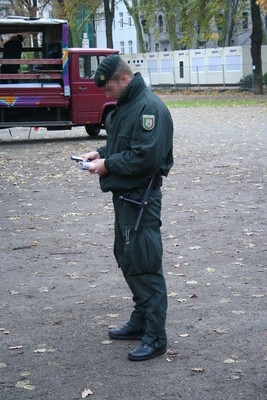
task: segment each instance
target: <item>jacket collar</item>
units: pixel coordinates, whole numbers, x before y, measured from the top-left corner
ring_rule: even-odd
[[[121,95],[117,103],[118,106],[129,101],[138,95],[146,86],[141,74],[139,72],[134,75],[134,77],[130,82]]]

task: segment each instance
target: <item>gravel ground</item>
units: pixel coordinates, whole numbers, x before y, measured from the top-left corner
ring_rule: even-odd
[[[164,269],[167,283],[169,304],[167,321],[168,353],[150,361],[135,363],[127,361],[127,354],[138,342],[110,341],[107,334],[109,326],[120,326],[126,322],[132,308],[131,295],[112,256],[113,238],[113,210],[110,195],[100,191],[97,177],[77,169],[70,156],[96,147],[105,142],[105,133],[94,139],[89,138],[82,128],[57,133],[32,130],[30,140],[26,129],[12,129],[12,138],[7,130],[0,132],[1,193],[0,249],[1,265],[0,302],[1,309],[0,322],[1,353],[0,358],[0,398],[4,400],[74,400],[84,398],[102,400],[266,400],[266,394],[266,300],[266,189],[263,184],[266,177],[266,134],[267,118],[266,107],[171,109],[175,125],[174,148],[175,164],[163,187],[162,233],[164,244]]]

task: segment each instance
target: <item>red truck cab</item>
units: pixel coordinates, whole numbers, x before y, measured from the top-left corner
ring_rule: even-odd
[[[94,74],[103,57],[119,52],[113,49],[79,48],[68,49],[68,31],[67,22],[63,20],[45,19],[32,19],[20,17],[0,19],[0,37],[4,42],[14,37],[18,34],[22,35],[24,39],[21,59],[5,58],[4,47],[0,48],[0,66],[5,65],[3,74],[0,70],[0,129],[18,126],[39,127],[45,127],[49,130],[70,129],[74,126],[84,126],[89,135],[96,136],[104,125],[106,116],[115,106],[115,101],[106,97],[104,91],[98,88],[94,83]],[[19,72],[14,74],[14,69],[7,73],[8,65],[19,65]],[[33,41],[35,37],[35,45],[31,45]]]
[[[87,132],[92,135],[94,128],[97,132],[100,120],[107,115],[107,111],[114,109],[114,100],[107,98],[103,90],[97,87],[94,82],[94,77],[97,67],[104,57],[119,52],[109,49],[91,49],[69,48],[71,93],[71,102],[70,117],[75,125],[85,125]]]

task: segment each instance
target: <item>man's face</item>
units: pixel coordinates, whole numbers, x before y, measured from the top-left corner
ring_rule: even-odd
[[[128,81],[127,76],[121,76],[121,78],[118,82],[118,80],[113,80],[112,78],[107,82],[103,88],[108,98],[114,98],[117,102],[125,88],[128,84]]]

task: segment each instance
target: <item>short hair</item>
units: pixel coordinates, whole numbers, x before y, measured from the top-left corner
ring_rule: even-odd
[[[110,79],[113,80],[118,81],[120,80],[120,76],[126,74],[124,75],[128,75],[131,79],[132,77],[133,79],[134,75],[129,65],[123,60],[121,60],[121,62],[118,68],[115,73],[114,73]]]

